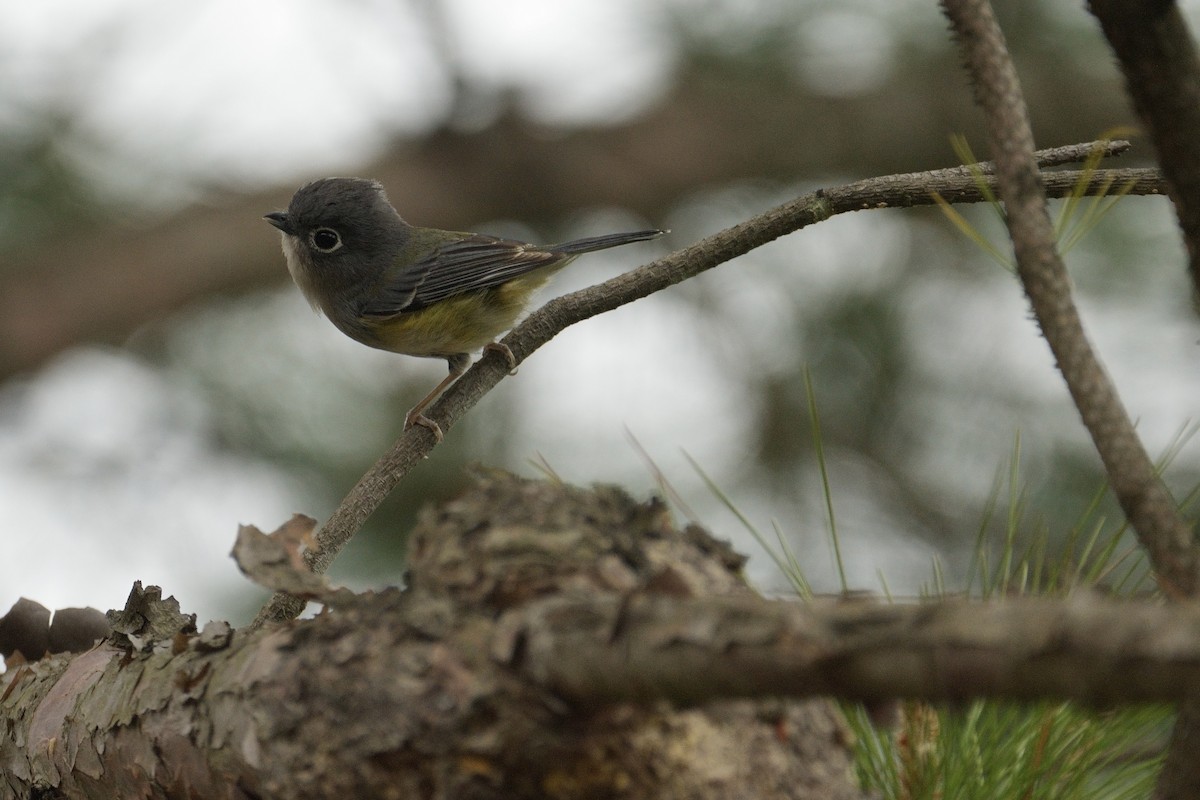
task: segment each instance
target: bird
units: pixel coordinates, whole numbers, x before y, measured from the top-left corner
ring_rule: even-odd
[[[325,315],[343,334],[366,346],[411,356],[445,359],[449,374],[405,415],[405,430],[418,424],[430,430],[439,442],[444,438],[440,426],[422,413],[469,367],[472,353],[482,349],[500,351],[512,369],[516,364],[512,351],[495,340],[515,324],[537,289],[581,254],[658,238],[669,231],[654,229],[600,235],[544,246],[482,234],[419,227],[408,224],[393,207],[381,183],[366,178],[334,177],[310,181],[295,192],[286,210],[268,213],[263,218],[280,231],[288,272],[314,310]]]

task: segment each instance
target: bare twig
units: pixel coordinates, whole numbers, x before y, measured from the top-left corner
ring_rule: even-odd
[[[1055,147],[1039,150],[1034,154],[1038,166],[1043,169],[1058,166],[1081,163],[1098,154],[1105,158],[1120,156],[1132,148],[1132,144],[1126,140],[1102,140]],[[982,161],[970,166],[977,167],[990,174],[995,172],[995,163],[991,161]],[[970,169],[972,167],[955,167],[954,170]]]
[[[597,285],[551,300],[503,338],[518,364],[568,326],[646,296],[687,279],[789,233],[841,213],[860,210],[932,205],[935,193],[951,203],[973,203],[987,199],[979,186],[978,172],[988,172],[988,161],[976,168],[964,166],[874,178],[807,194],[640,268]],[[436,443],[427,429],[418,426],[406,432],[361,478],[317,533],[318,546],[306,556],[314,572],[324,572],[355,532],[408,472],[426,458]],[[484,395],[509,374],[510,366],[499,356],[485,355],[426,412],[446,432]],[[1044,173],[1045,188],[1052,196],[1065,197],[1076,191],[1082,178],[1085,193],[1098,194],[1129,183],[1131,194],[1159,194],[1165,189],[1157,170],[1128,169],[1124,170],[1060,171]],[[303,602],[279,592],[258,613],[253,625],[293,618],[303,610]],[[1128,143],[1093,143],[1041,151],[1047,165],[1059,165],[1069,153],[1084,158],[1098,147],[1119,153]],[[995,180],[984,176],[984,183],[994,192]]]

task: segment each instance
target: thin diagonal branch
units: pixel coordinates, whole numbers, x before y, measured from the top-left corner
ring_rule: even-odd
[[[1174,599],[1193,598],[1200,589],[1200,548],[1139,439],[1111,381],[1090,346],[1072,299],[1069,277],[1054,245],[1054,237],[1034,156],[1033,138],[1016,71],[987,0],[943,0],[943,6],[961,45],[980,105],[984,110],[998,178],[1020,276],[1040,326],[1104,464],[1114,494],[1149,555],[1160,586]],[[1200,693],[1183,702],[1173,733],[1170,751],[1156,785],[1156,796],[1162,800],[1195,796],[1200,774],[1194,746],[1200,735]],[[1191,247],[1189,226],[1184,208],[1177,205]]]
[[[634,301],[695,276],[784,235],[839,214],[859,210],[933,205],[935,193],[951,203],[973,203],[988,199],[978,185],[980,171],[990,192],[996,189],[995,179],[985,176],[992,166],[984,161],[976,168],[966,166],[874,178],[806,194],[642,267],[605,282],[549,301],[503,339],[519,363],[570,325]],[[436,443],[431,432],[419,426],[407,431],[359,480],[317,534],[318,547],[306,557],[314,572],[323,573],[355,532],[408,472],[426,458]],[[425,413],[448,432],[464,414],[508,374],[509,367],[501,356],[487,353]],[[1126,170],[1060,171],[1044,173],[1047,190],[1056,197],[1070,196],[1083,178],[1085,193],[1096,194],[1129,184],[1131,194],[1160,194],[1165,188],[1156,170],[1130,169]],[[303,608],[303,601],[279,593],[257,615],[254,625],[296,617]],[[1129,144],[1116,142],[1069,146],[1043,152],[1047,164],[1061,164],[1068,157],[1084,158],[1098,147],[1108,153],[1119,153]]]
[[[1173,597],[1192,596],[1200,586],[1200,549],[1142,445],[1115,388],[1089,342],[1073,300],[1070,279],[1055,246],[1055,238],[1034,153],[1033,138],[1019,83],[1001,32],[986,0],[944,0],[943,4],[962,47],[979,102],[987,116],[990,145],[996,160],[1000,196],[1004,202],[1019,274],[1036,317],[1084,423],[1103,462],[1115,496],[1149,554],[1162,588]]]

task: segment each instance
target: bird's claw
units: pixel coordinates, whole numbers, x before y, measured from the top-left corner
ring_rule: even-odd
[[[437,423],[420,412],[414,415],[410,413],[406,418],[404,427],[406,431],[415,425],[419,425],[426,428],[432,432],[437,443],[443,442],[444,437],[443,432]]]
[[[492,342],[484,345],[484,351],[491,351],[499,353],[506,361],[509,368],[509,376],[517,374],[517,360],[511,349],[507,345],[497,342]]]

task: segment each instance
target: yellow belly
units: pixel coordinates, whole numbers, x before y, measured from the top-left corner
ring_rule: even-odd
[[[473,352],[494,341],[515,324],[533,292],[549,279],[551,272],[539,273],[530,273],[501,286],[451,297],[425,308],[366,323],[366,333],[372,340],[365,343],[382,349],[413,356],[442,357]]]

